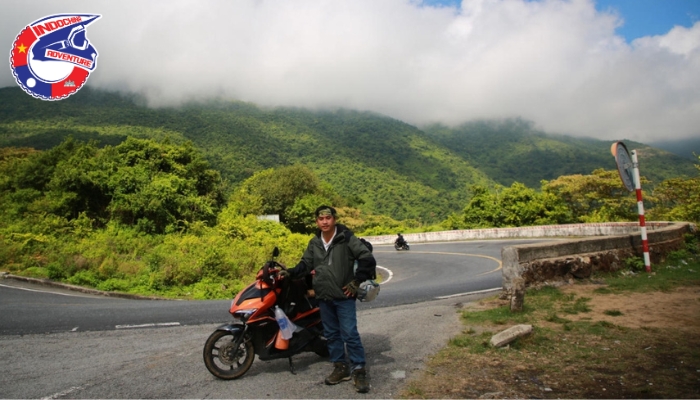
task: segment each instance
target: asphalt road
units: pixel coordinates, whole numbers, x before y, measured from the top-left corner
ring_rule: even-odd
[[[0,398],[354,398],[359,396],[349,382],[334,386],[323,385],[323,378],[331,371],[330,363],[311,353],[294,356],[296,375],[290,373],[287,360],[255,361],[250,371],[240,380],[222,381],[210,375],[202,363],[202,347],[207,337],[219,324],[231,320],[227,312],[230,301],[170,301],[130,300],[82,294],[2,280],[0,291]],[[398,252],[387,246],[375,246],[375,257],[386,272],[380,295],[374,302],[360,304],[358,314],[359,329],[366,349],[372,385],[371,392],[361,397],[384,398],[395,396],[408,378],[423,366],[424,359],[446,344],[447,340],[463,329],[457,311],[462,304],[489,295],[484,293],[464,294],[500,287],[500,249],[505,245],[534,241],[500,241],[412,244],[410,252]]]

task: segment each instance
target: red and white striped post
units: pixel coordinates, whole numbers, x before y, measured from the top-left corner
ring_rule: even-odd
[[[645,221],[644,209],[638,164],[637,154],[636,150],[631,150],[631,156],[633,164],[633,173],[636,195],[641,233],[643,253],[645,268],[647,273],[651,272],[651,268],[647,235]]]

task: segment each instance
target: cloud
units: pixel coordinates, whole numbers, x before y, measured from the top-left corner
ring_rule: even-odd
[[[622,21],[618,15],[596,11],[592,0],[464,0],[460,8],[425,6],[418,0],[286,0],[132,1],[5,1],[0,19],[0,35],[8,50],[20,30],[35,20],[54,13],[78,12],[103,14],[102,18],[88,28],[88,36],[99,52],[97,68],[88,81],[89,86],[145,93],[153,106],[174,105],[187,100],[219,96],[273,106],[344,107],[374,111],[414,124],[441,122],[453,125],[474,119],[516,117],[532,120],[545,131],[607,139],[631,139],[650,142],[661,139],[684,138],[700,135],[700,22],[689,28],[677,27],[662,36],[644,37],[628,43],[614,31]],[[0,86],[15,85],[9,68],[0,77]]]

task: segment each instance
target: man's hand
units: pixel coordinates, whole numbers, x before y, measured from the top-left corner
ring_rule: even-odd
[[[349,297],[356,297],[360,282],[356,281],[358,280],[353,280],[343,288],[344,294]]]
[[[277,278],[280,280],[288,279],[290,275],[288,271],[284,269],[281,269],[277,274]]]

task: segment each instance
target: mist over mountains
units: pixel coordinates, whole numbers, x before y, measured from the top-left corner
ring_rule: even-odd
[[[700,137],[694,138],[675,140],[660,140],[649,143],[650,145],[690,159],[696,161],[700,155]]]
[[[373,111],[415,125],[438,122],[453,127],[471,120],[519,117],[535,122],[539,129],[573,136],[648,142],[660,136],[677,139],[699,136],[700,116],[700,24],[696,17],[689,23],[629,42],[619,35],[619,27],[627,25],[623,15],[595,0],[492,0],[446,1],[399,0],[271,1],[249,0],[169,0],[165,8],[161,2],[72,0],[68,1],[3,0],[0,16],[0,35],[8,47],[21,30],[41,17],[80,10],[103,16],[88,28],[87,38],[100,53],[89,83],[92,88],[141,93],[152,106],[177,106],[193,99],[207,99],[214,96],[251,102],[260,106],[318,109],[329,106]],[[17,85],[14,75],[0,73],[0,87]],[[668,3],[692,3],[688,0]]]

